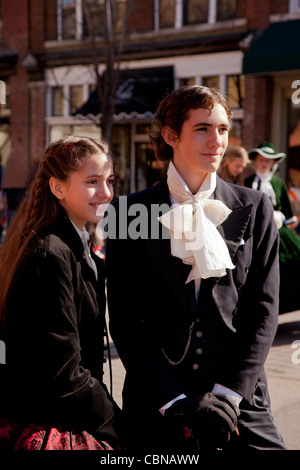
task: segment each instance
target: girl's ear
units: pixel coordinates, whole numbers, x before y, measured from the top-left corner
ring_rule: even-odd
[[[49,185],[52,193],[60,200],[62,200],[64,199],[64,195],[63,186],[62,182],[56,178],[52,177],[51,177],[49,181]]]
[[[166,143],[170,145],[173,148],[175,148],[177,144],[178,140],[177,134],[172,128],[168,126],[164,126],[161,131],[161,133]]]

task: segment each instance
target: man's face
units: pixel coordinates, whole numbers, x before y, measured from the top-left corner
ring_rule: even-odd
[[[228,137],[230,125],[227,114],[223,106],[216,103],[212,110],[200,108],[189,112],[188,119],[184,122],[180,136],[176,138],[176,142],[172,145],[173,149],[173,162],[178,171],[191,172],[203,179],[207,174],[217,171],[220,163],[228,144]]]

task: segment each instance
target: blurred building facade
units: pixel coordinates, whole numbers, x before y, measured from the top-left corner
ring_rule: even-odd
[[[121,75],[116,98],[112,146],[115,155],[119,194],[140,190],[159,179],[164,170],[155,162],[148,138],[157,104],[165,93],[184,84],[201,84],[215,87],[228,96],[234,117],[230,140],[249,149],[264,140],[270,140],[279,150],[288,152],[289,158],[281,170],[286,177],[288,165],[300,165],[300,44],[300,0],[133,0],[120,63]],[[45,146],[50,142],[67,134],[100,136],[99,122],[101,118],[96,90],[96,78],[93,65],[93,52],[102,50],[104,43],[103,30],[106,0],[0,0],[0,84],[5,85],[5,100],[2,96],[0,115],[0,145],[2,161],[6,168],[4,185],[7,190],[10,207],[18,204]],[[86,12],[88,7],[96,33],[92,42],[88,33]],[[127,0],[115,0],[121,23]]]

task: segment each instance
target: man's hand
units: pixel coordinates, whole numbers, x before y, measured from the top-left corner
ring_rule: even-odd
[[[182,428],[187,427],[191,430],[194,438],[198,439],[201,449],[212,449],[221,448],[229,442],[231,434],[236,430],[237,422],[237,418],[240,413],[238,408],[233,400],[228,395],[222,394],[216,394],[206,393],[196,398],[185,398],[177,401],[169,408],[165,411],[165,417],[176,425]]]

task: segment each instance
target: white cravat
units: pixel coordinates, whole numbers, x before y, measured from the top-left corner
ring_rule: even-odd
[[[253,182],[252,187],[253,189],[257,189],[259,180],[261,181],[260,187],[260,191],[263,191],[271,200],[274,207],[276,204],[276,196],[273,188],[271,183],[270,182],[273,176],[274,172],[274,171],[269,172],[271,173],[266,174],[260,173],[257,169],[256,171],[256,175]]]
[[[216,173],[208,174],[201,187],[195,195],[193,195],[177,171],[173,163],[170,162],[167,181],[170,193],[173,198],[180,202],[168,212],[157,219],[170,230],[171,244],[171,254],[182,259],[183,263],[193,265],[186,282],[213,277],[221,277],[226,275],[226,269],[234,269],[226,244],[216,228],[219,225],[226,219],[231,212],[222,201],[208,198],[214,193],[216,185]]]

